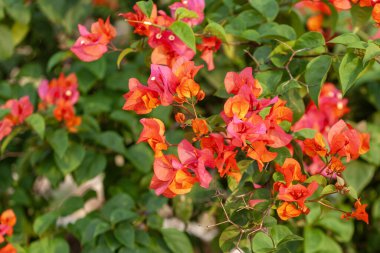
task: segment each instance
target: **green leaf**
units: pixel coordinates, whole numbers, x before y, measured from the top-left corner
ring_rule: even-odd
[[[351,186],[349,186],[347,187],[348,193],[352,198],[357,199],[358,199],[358,194],[355,188]]]
[[[0,120],[1,120],[6,116],[10,114],[10,109],[6,109],[0,108]]]
[[[286,158],[290,158],[291,156],[289,149],[285,147],[280,147],[282,148],[270,148],[269,151],[277,153],[277,156],[274,161],[279,164],[283,164]]]
[[[152,167],[154,158],[151,150],[147,145],[141,144],[137,144],[139,145],[134,145],[127,149],[125,156],[137,170],[141,172],[146,173],[150,172]]]
[[[304,243],[304,252],[307,253],[342,253],[342,250],[340,246],[335,241],[325,234],[322,230],[314,228],[308,227],[306,227],[304,231],[305,242]]]
[[[259,233],[256,233],[252,240],[252,250],[256,253],[262,253],[273,252],[274,246],[271,238],[266,234],[262,232],[257,232]]]
[[[305,183],[310,183],[315,181],[316,182],[321,186],[326,186],[327,184],[327,180],[324,176],[318,174],[314,175],[306,179]]]
[[[359,37],[356,34],[352,33],[345,33],[343,34],[338,36],[329,41],[328,42],[328,43],[341,44],[346,45],[357,42],[361,41]]]
[[[75,171],[74,174],[76,181],[80,184],[81,184],[93,178],[99,174],[104,171],[107,165],[107,161],[105,155],[89,150],[90,151],[87,151],[82,163],[80,165]]]
[[[211,21],[204,29],[204,33],[208,33],[217,37],[223,41],[224,42],[228,41],[227,40],[227,36],[224,28],[220,24]]]
[[[116,226],[114,233],[114,235],[117,240],[125,246],[127,247],[131,247],[135,242],[135,231],[133,226],[128,222],[124,222]]]
[[[26,36],[29,31],[29,25],[20,23],[19,22],[15,22],[12,26],[11,33],[12,31],[12,36],[14,44],[14,46],[16,46],[23,41],[23,40]]]
[[[109,149],[121,154],[125,154],[126,148],[125,150],[124,142],[123,138],[120,135],[113,131],[107,131],[100,134],[96,137],[97,142],[101,145]]]
[[[82,197],[74,196],[65,200],[59,209],[59,212],[61,216],[66,216],[82,208],[83,208],[84,204],[85,204],[83,199]]]
[[[140,1],[136,3],[137,5],[143,13],[144,13],[146,17],[150,17],[153,9],[153,1],[151,0],[147,0],[149,1]]]
[[[300,36],[296,41],[294,46],[294,50],[305,49],[311,49],[323,46],[325,46],[325,40],[322,34],[318,32],[307,32]]]
[[[330,68],[332,63],[332,59],[331,56],[327,55],[322,55],[313,59],[308,63],[306,67],[305,78],[306,84],[309,90],[309,93],[314,103],[318,106],[318,101],[320,93],[322,86],[325,82]]]
[[[350,242],[354,233],[354,225],[353,221],[350,221],[344,220],[340,218],[341,214],[341,213],[331,210],[330,211],[326,211],[322,217],[317,221],[316,225],[324,228],[333,232],[334,232],[335,237],[338,241],[348,243],[346,242]]]
[[[360,28],[364,25],[367,24],[371,16],[372,11],[372,7],[361,7],[358,5],[352,5],[351,9],[350,10],[352,18],[353,24],[355,27]]]
[[[363,72],[364,68],[362,58],[356,55],[352,52],[347,52],[343,58],[341,63],[339,67],[339,75],[342,88],[343,95],[344,94],[353,86],[355,82],[359,77],[359,75]]]
[[[351,161],[351,162],[347,164],[346,170],[343,172],[343,176],[348,185],[354,187],[352,188],[356,189],[358,194],[360,194],[362,190],[366,187],[373,178],[375,171],[376,167],[372,165],[365,162],[357,161]]]
[[[0,60],[3,60],[8,58],[12,56],[13,55],[14,45],[12,34],[9,28],[5,26],[1,25],[0,26],[0,35],[1,33],[0,40]]]
[[[376,44],[372,42],[369,42],[367,47],[366,50],[363,60],[363,65],[367,64],[366,63],[380,55],[380,47]]]
[[[176,36],[190,48],[195,52],[196,52],[195,37],[194,33],[192,29],[188,24],[181,21],[176,21],[172,23],[169,28]]]
[[[122,221],[133,219],[137,218],[138,216],[136,213],[124,208],[117,208],[111,212],[110,219],[110,220],[112,224],[116,224]]]
[[[181,220],[185,222],[189,221],[193,213],[193,199],[185,195],[182,196],[178,196],[173,199],[173,207],[176,217],[180,218]]]
[[[171,228],[164,228],[166,229],[161,229],[161,232],[163,236],[165,242],[169,248],[173,253],[181,252],[182,253],[193,253],[194,251],[191,244],[189,239],[186,234],[175,229]]]
[[[10,17],[11,17],[16,21],[24,25],[26,25],[30,22],[31,16],[31,8],[27,8],[29,7],[21,0],[3,0],[5,4],[5,8]]]
[[[316,130],[314,129],[309,128],[306,128],[299,130],[293,133],[294,138],[302,140],[306,139],[310,139],[314,138],[316,134]]]
[[[330,184],[328,185],[323,188],[321,193],[319,194],[323,195],[326,195],[334,193],[337,191],[335,185],[332,185]]]
[[[38,113],[34,113],[27,118],[26,121],[31,127],[38,135],[41,139],[44,139],[45,129],[45,121],[43,117],[39,114]]]
[[[54,212],[50,212],[40,216],[38,216],[34,222],[33,224],[33,228],[34,232],[41,236],[44,232],[46,232],[48,228],[52,226],[56,221],[58,217],[58,213]]]
[[[122,51],[121,52],[118,57],[117,62],[117,66],[119,70],[120,68],[121,61],[125,58],[123,57],[127,56],[130,53],[135,51],[135,50],[131,48],[127,48]]]
[[[70,51],[61,51],[54,54],[50,57],[48,62],[47,65],[47,70],[48,72],[52,70],[55,66],[61,62],[62,62],[69,58],[72,54]]]
[[[178,20],[184,19],[187,18],[197,18],[199,17],[197,13],[188,9],[183,7],[180,7],[175,10],[175,19]]]
[[[82,62],[82,63],[85,67],[87,69],[99,80],[104,78],[105,77],[107,65],[105,56],[103,57],[98,60],[90,62]]]
[[[62,158],[66,151],[69,145],[69,140],[67,131],[64,129],[59,129],[47,137],[47,140],[59,158]]]
[[[61,238],[52,238],[46,237],[42,239],[37,241],[32,242],[29,249],[28,253],[68,253],[70,252],[70,248],[66,240],[65,240]]]
[[[273,226],[277,225],[277,219],[271,216],[265,216],[263,219],[263,227],[273,227]]]
[[[275,19],[279,12],[279,6],[276,0],[264,0],[266,1],[258,0],[249,0],[250,5],[266,18],[269,21],[271,21]]]
[[[85,150],[81,145],[77,144],[73,144],[69,146],[69,147],[61,158],[57,154],[54,156],[56,164],[63,174],[66,175],[72,172],[79,167],[79,166],[83,160],[85,155]]]
[[[85,243],[93,241],[98,236],[110,230],[111,228],[110,224],[98,218],[93,218],[84,229],[84,239],[83,237],[82,243]]]

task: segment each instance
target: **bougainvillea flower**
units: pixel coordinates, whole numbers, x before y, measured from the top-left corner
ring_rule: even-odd
[[[148,80],[148,87],[158,93],[160,99],[160,103],[165,106],[170,105],[173,101],[173,96],[176,91],[176,89],[179,84],[177,77],[175,76],[170,68],[166,66],[151,64],[151,74]]]
[[[180,124],[184,124],[186,120],[186,116],[182,113],[179,112],[175,114],[175,118],[176,122]]]
[[[244,69],[239,73],[233,72],[228,72],[225,77],[224,82],[227,93],[233,94],[237,95],[241,88],[241,87],[246,85],[247,86],[252,90],[254,95],[258,98],[260,96],[262,92],[262,88],[258,81],[254,79],[252,73],[252,67],[248,67]]]
[[[151,13],[150,17],[147,17],[141,10],[137,4],[133,5],[133,9],[135,13],[131,12],[119,14],[119,15],[123,17],[128,21],[130,25],[134,27],[134,33],[144,36],[149,36],[150,32],[151,24],[153,24],[157,16],[157,8],[155,4],[153,4],[152,12]]]
[[[373,4],[371,3],[376,1],[368,0],[351,0],[351,2],[355,4],[359,3],[359,6],[362,7],[369,7],[373,5]]]
[[[337,9],[346,10],[350,9],[351,7],[351,5],[350,0],[329,0]]]
[[[112,39],[116,37],[116,30],[110,23],[110,21],[109,16],[104,23],[104,20],[100,18],[99,17],[98,22],[93,23],[91,26],[91,33],[93,34],[97,34],[101,35],[101,43],[108,44]]]
[[[343,164],[341,160],[342,159],[336,158],[338,157],[333,156],[329,164],[328,168],[331,173],[338,173],[338,174],[344,171],[346,168]]]
[[[23,123],[26,118],[32,114],[34,109],[33,106],[30,101],[28,96],[24,96],[18,100],[14,99],[8,100],[2,108],[6,109],[10,109],[10,114],[5,117],[10,120],[14,125],[17,125]],[[7,126],[7,124],[4,125]]]
[[[306,180],[306,176],[302,172],[301,167],[297,160],[296,160],[292,158],[286,158],[282,166],[276,166],[276,171],[277,171],[284,175],[285,183],[286,181],[286,186],[290,186],[291,185],[293,181],[303,182]]]
[[[0,253],[17,253],[17,250],[16,249],[12,244],[8,243],[7,245],[2,248],[0,248]]]
[[[0,141],[6,136],[8,136],[12,131],[12,129],[14,125],[12,121],[8,119],[4,118],[6,119],[1,120],[0,123]]]
[[[187,79],[194,79],[196,75],[203,66],[204,65],[196,66],[194,62],[192,61],[186,60],[188,59],[184,57],[180,57],[178,58],[177,58],[172,67],[172,70],[180,82]]]
[[[195,177],[191,177],[191,174],[187,172],[183,165],[180,162],[174,155],[164,155],[166,156],[156,157],[154,161],[154,174],[149,188],[154,189],[157,195],[163,195],[170,198],[174,197],[177,194],[184,194],[190,191],[193,185],[196,181]]]
[[[247,114],[250,108],[249,100],[248,102],[243,96],[239,95],[236,95],[233,97],[228,98],[224,105],[224,111],[225,115],[232,118],[232,117],[236,116],[240,119],[243,119]]]
[[[266,119],[274,121],[277,124],[279,124],[284,121],[292,122],[293,117],[293,113],[290,108],[286,107],[286,101],[284,100],[278,99],[272,107],[269,114],[267,115]]]
[[[205,119],[201,119],[197,118],[192,120],[192,127],[193,131],[197,136],[202,135],[204,135],[208,133],[209,131],[207,123]]]
[[[374,5],[372,12],[372,17],[375,22],[379,24],[380,22],[380,3],[378,3]]]
[[[179,99],[188,99],[192,97],[196,97],[201,90],[200,87],[201,86],[192,79],[185,79],[187,80],[182,80],[178,87],[176,88],[176,92]]]
[[[79,98],[78,83],[76,75],[73,73],[69,74],[66,78],[62,72],[57,79],[53,79],[49,82],[46,80],[42,81],[38,88],[38,92],[39,96],[43,102],[48,105],[54,105],[58,103],[58,101],[62,100],[70,102],[73,106],[77,102]]]
[[[368,214],[367,214],[366,210],[367,204],[361,204],[360,199],[358,199],[355,203],[354,205],[355,209],[354,211],[350,213],[346,213],[342,214],[341,218],[343,219],[347,219],[354,218],[358,220],[361,220],[369,224]]]
[[[64,121],[65,125],[69,132],[75,133],[79,130],[77,128],[81,123],[81,117],[76,116],[75,113],[74,107],[69,101],[59,100],[53,112],[55,118],[59,121]]]
[[[287,187],[280,187],[278,196],[276,197],[279,199],[288,202],[296,202],[301,209],[302,210],[306,209],[305,208],[305,204],[304,203],[306,199],[313,195],[313,193],[317,190],[318,186],[317,182],[313,181],[306,187],[300,184],[292,185],[291,185]]]
[[[123,107],[124,110],[132,110],[139,114],[146,114],[150,112],[160,104],[159,95],[156,91],[148,87],[143,85],[135,78],[131,78],[129,81],[129,92],[124,95],[126,101]]]
[[[171,11],[171,15],[174,19],[175,17],[175,11],[179,8],[185,8],[196,13],[199,16],[196,18],[186,18],[182,20],[187,23],[191,26],[197,25],[202,23],[204,18],[205,1],[203,0],[181,0],[181,2],[177,2],[169,6],[169,7]]]
[[[264,142],[260,141],[255,142],[251,143],[251,145],[247,147],[247,156],[251,158],[257,162],[260,173],[263,169],[265,163],[272,161],[277,157],[277,153],[268,151],[266,147]]]
[[[8,209],[4,211],[3,211],[0,217],[0,223],[8,226],[12,227],[16,224],[17,220],[16,216],[13,210],[9,209]]]
[[[291,135],[286,133],[279,125],[272,123],[268,123],[266,120],[267,124],[267,133],[268,141],[267,145],[274,148],[278,148],[286,146],[291,142],[292,138],[292,136]]]
[[[108,50],[107,45],[103,41],[103,36],[99,34],[93,34],[88,31],[84,26],[78,24],[79,33],[80,31],[80,36],[73,45],[70,49],[81,61],[88,62],[95,61],[101,58]]]
[[[199,183],[203,188],[208,188],[212,178],[210,174],[206,169],[206,167],[213,168],[215,167],[214,157],[211,151],[207,149],[201,150],[197,149],[190,144],[187,140],[184,140],[179,143],[178,148],[178,155],[181,162],[184,166],[188,168],[194,172]]]
[[[321,133],[317,133],[313,139],[305,139],[303,143],[304,144],[304,148],[303,150],[305,154],[311,157],[318,155],[322,157],[326,156],[327,152],[326,144],[323,136]]]
[[[250,141],[252,143],[258,140],[259,140],[262,135],[266,134],[267,129],[264,123],[259,122],[261,123],[254,124],[250,122],[240,120],[240,119],[235,116],[234,116],[233,120],[228,124],[227,129],[227,135],[232,139],[231,142],[232,145],[238,147],[243,147],[247,146],[247,141]]]
[[[154,118],[144,118],[140,120],[140,121],[144,128],[143,129],[137,142],[138,143],[143,142],[147,142],[153,150],[154,151],[156,156],[161,156],[162,154],[162,150],[167,150],[168,146],[166,143],[166,140],[164,135],[165,133],[165,128],[164,124],[161,120]]]
[[[340,120],[335,124],[331,128],[328,134],[328,139],[331,149],[330,154],[337,154],[342,157],[346,156],[348,162],[351,159],[358,159],[359,155],[363,154],[368,151],[369,143],[369,137],[366,135],[362,137],[360,133],[347,124],[342,120]]]
[[[203,37],[202,39],[202,43],[197,45],[197,49],[201,52],[202,52],[201,57],[206,63],[209,71],[213,70],[215,67],[213,58],[213,54],[218,51],[221,45],[221,40],[214,36],[210,36],[212,37]]]
[[[297,208],[294,204],[287,202],[283,202],[277,209],[277,213],[280,218],[280,219],[284,220],[288,220],[288,219],[300,216],[302,213],[302,211]]]

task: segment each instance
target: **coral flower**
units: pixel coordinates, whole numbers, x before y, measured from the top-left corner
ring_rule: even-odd
[[[277,209],[277,213],[280,218],[280,219],[284,220],[288,220],[288,219],[300,216],[302,213],[302,211],[298,209],[297,208],[296,206],[291,203],[287,202],[283,202]]]
[[[156,156],[161,156],[162,154],[162,150],[166,150],[168,147],[164,134],[165,134],[165,127],[162,121],[158,119],[154,118],[148,119],[150,118],[144,118],[140,120],[141,123],[144,127],[137,142],[138,143],[143,142],[147,142],[153,150],[155,152]]]

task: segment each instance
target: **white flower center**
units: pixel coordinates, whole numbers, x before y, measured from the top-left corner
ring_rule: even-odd
[[[171,35],[167,38],[171,41],[174,41],[175,40],[175,36],[173,35]]]

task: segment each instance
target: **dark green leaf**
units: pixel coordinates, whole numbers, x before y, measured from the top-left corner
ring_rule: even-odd
[[[310,96],[316,105],[318,106],[318,102],[319,96],[322,86],[325,82],[330,68],[332,63],[332,59],[331,56],[326,55],[322,55],[315,58],[308,63],[306,67],[305,79],[307,87],[308,87]]]
[[[81,145],[77,144],[72,144],[66,151],[62,157],[60,157],[56,154],[54,157],[56,163],[58,167],[64,175],[66,175],[72,172],[79,167],[79,166],[83,160],[85,155],[85,150]]]
[[[339,67],[339,75],[342,87],[342,91],[344,95],[353,85],[354,85],[356,80],[357,80],[364,69],[362,58],[358,56],[352,52],[349,52],[345,54]]]
[[[184,253],[193,253],[194,251],[191,244],[189,239],[186,234],[175,229],[171,228],[165,228],[167,229],[162,229],[161,232],[163,236],[165,242],[169,248],[173,253],[179,252]]]
[[[343,34],[338,36],[329,41],[328,43],[340,44],[347,45],[352,43],[359,42],[360,40],[360,39],[356,34],[350,33],[345,33]]]
[[[34,113],[25,120],[38,135],[41,139],[44,139],[45,129],[45,121],[43,117],[39,114],[38,113]]]
[[[50,212],[38,217],[37,217],[33,224],[33,228],[34,232],[40,235],[47,231],[47,229],[53,225],[56,221],[58,217],[58,213],[54,212]]]
[[[266,18],[267,18],[268,21],[271,21],[275,19],[279,12],[279,6],[276,0],[268,0],[264,1],[260,0],[249,0],[250,5]]]
[[[117,240],[121,243],[127,247],[130,247],[134,245],[135,241],[135,231],[133,226],[128,222],[124,222],[116,226],[114,233],[114,235]]]
[[[66,151],[69,145],[68,133],[67,132],[65,129],[59,129],[52,133],[51,135],[47,136],[47,140],[59,158],[62,158]]]

